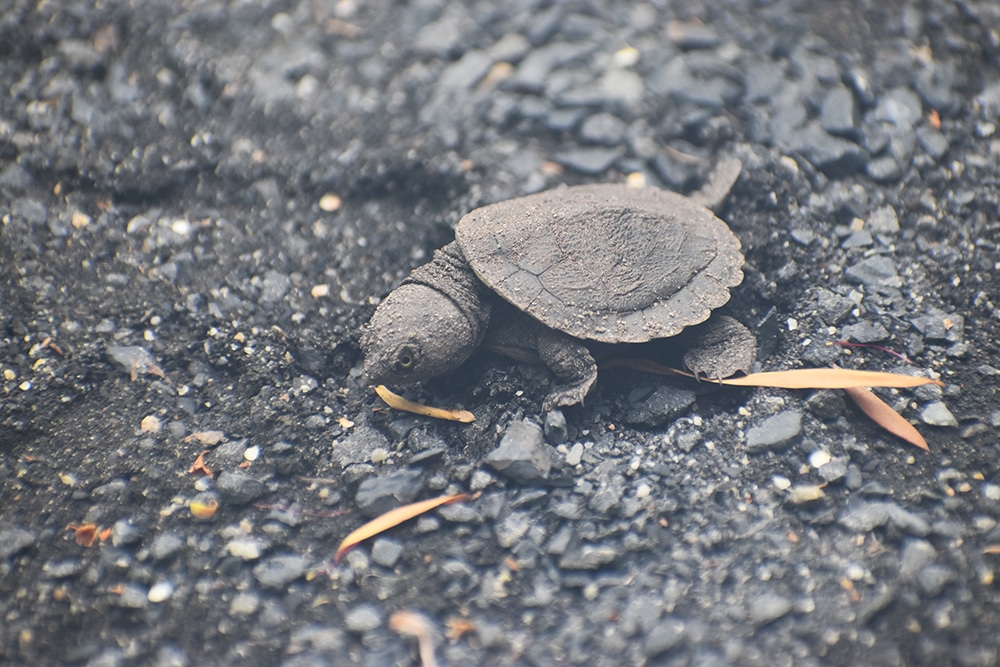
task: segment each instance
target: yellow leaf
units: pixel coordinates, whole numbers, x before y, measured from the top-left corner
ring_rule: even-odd
[[[755,373],[746,376],[721,380],[722,384],[733,386],[756,386],[795,389],[844,389],[856,387],[893,387],[897,388],[912,387],[928,384],[944,385],[938,380],[891,373],[835,368],[818,368],[816,369],[799,369],[783,371]]]
[[[434,654],[432,638],[433,629],[427,618],[422,614],[407,610],[401,610],[393,613],[389,619],[389,627],[397,633],[412,636],[418,640],[418,645],[421,667],[436,667],[437,663]]]
[[[462,493],[438,497],[402,506],[392,510],[368,522],[348,535],[340,544],[334,557],[335,564],[351,549],[361,542],[409,520],[443,505],[455,502],[474,499],[471,495]]]
[[[464,410],[451,410],[427,406],[404,398],[394,393],[383,385],[378,385],[375,390],[385,403],[395,409],[435,418],[468,423],[475,421],[475,417],[471,412]]]
[[[887,431],[928,452],[929,448],[925,440],[917,430],[905,419],[868,389],[864,387],[846,387],[845,391],[854,401],[865,414]]]

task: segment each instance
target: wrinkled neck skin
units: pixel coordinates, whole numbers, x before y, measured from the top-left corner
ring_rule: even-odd
[[[482,341],[489,324],[491,312],[492,294],[478,279],[466,260],[456,242],[452,242],[434,252],[432,261],[413,270],[401,285],[414,284],[428,287],[447,297],[464,315],[474,333],[474,340],[472,347],[478,346]]]
[[[452,370],[466,360],[483,339],[489,324],[493,295],[479,282],[455,243],[436,252],[431,262],[417,269],[383,300],[372,316],[361,340],[364,356],[364,372],[370,384],[411,384],[424,381]]]

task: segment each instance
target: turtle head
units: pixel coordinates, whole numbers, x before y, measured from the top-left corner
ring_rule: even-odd
[[[482,323],[475,322],[449,298],[437,290],[425,285],[408,283],[391,292],[376,310],[363,334],[361,342],[364,356],[364,370],[368,384],[410,384],[422,381],[452,370],[464,362],[482,339]]]

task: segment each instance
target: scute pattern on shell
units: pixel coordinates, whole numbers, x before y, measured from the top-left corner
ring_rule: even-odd
[[[483,207],[463,216],[456,230],[457,243],[477,276],[500,296],[546,325],[579,338],[612,343],[636,343],[676,335],[686,327],[706,320],[712,310],[728,302],[730,289],[741,283],[743,258],[739,240],[722,220],[690,198],[663,190],[607,184],[579,186],[549,191]]]

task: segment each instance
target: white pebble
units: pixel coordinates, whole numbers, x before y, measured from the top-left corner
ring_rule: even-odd
[[[174,591],[174,587],[172,583],[168,581],[160,581],[148,590],[147,599],[153,603],[160,603],[165,601],[171,597]]]

